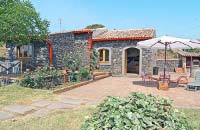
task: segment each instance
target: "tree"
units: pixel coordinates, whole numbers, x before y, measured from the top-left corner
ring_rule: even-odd
[[[14,42],[18,44],[25,44],[29,43],[33,40],[43,40],[47,37],[49,33],[48,30],[49,22],[46,20],[42,20],[40,17],[39,12],[38,14],[30,1],[24,0],[0,0],[0,43],[13,42]]]
[[[86,29],[91,29],[104,28],[105,26],[101,24],[91,24],[93,25],[89,25],[84,28]]]

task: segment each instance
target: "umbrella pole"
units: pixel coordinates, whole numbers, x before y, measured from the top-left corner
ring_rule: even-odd
[[[166,73],[166,61],[167,49],[167,44],[165,44],[165,56],[164,69],[164,79],[165,81]]]

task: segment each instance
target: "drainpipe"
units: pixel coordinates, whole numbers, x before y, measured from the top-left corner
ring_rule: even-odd
[[[45,39],[45,41],[49,46],[49,61],[50,65],[52,65],[53,57],[53,44],[51,40],[49,39]]]

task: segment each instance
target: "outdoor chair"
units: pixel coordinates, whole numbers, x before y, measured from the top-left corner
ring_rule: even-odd
[[[184,69],[182,68],[175,68],[175,72],[178,73],[184,73]]]
[[[144,72],[142,72],[141,75],[141,77],[144,84],[148,79],[150,83],[152,80],[151,76],[148,74]]]
[[[185,87],[188,83],[190,75],[190,74],[185,75],[187,76],[179,76],[177,80],[177,87],[183,87],[181,86]]]
[[[162,82],[166,81],[169,85],[170,81],[170,77],[171,77],[169,73],[169,72],[166,71],[165,74],[165,78],[164,76],[164,72],[160,72],[158,81],[164,81]]]
[[[186,88],[187,90],[191,90],[195,91],[198,90],[199,86],[200,88],[200,70],[199,70],[195,72],[195,81],[194,82],[188,83]]]

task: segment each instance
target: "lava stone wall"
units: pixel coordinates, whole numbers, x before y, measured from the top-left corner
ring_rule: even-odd
[[[156,66],[156,57],[155,59],[156,55],[156,50],[148,48],[142,48],[142,71],[147,73],[151,73],[152,75],[153,71],[153,67]]]
[[[51,39],[53,43],[53,65],[56,67],[64,67],[63,60],[65,54],[72,53],[77,52],[75,53],[80,53],[83,63],[82,61],[82,65],[86,65],[89,64],[88,47],[89,43],[88,42],[88,35],[87,33],[79,34],[74,34],[71,32],[67,32],[65,33],[61,33],[51,34],[49,37],[49,39]]]
[[[6,55],[6,59],[12,61],[17,59],[17,47],[15,43],[6,43],[6,50],[7,48]]]
[[[30,67],[30,66],[26,66],[27,63],[31,64],[31,67],[33,66],[35,67],[40,66],[44,66],[49,65],[49,47],[46,43],[42,42],[36,42],[32,43],[32,52],[33,50],[32,54],[33,54],[31,58],[27,58],[23,59],[23,65],[26,69],[26,67]],[[6,60],[8,60],[12,62],[13,61],[18,60],[17,55],[17,44],[13,43],[7,43],[6,46],[7,50],[6,55]]]
[[[181,67],[182,66],[182,62],[181,59],[169,59],[171,60],[167,60],[166,65],[166,70],[170,72],[174,72],[174,69],[178,67]],[[164,61],[165,63],[164,59],[160,59],[159,61],[159,58],[156,62],[156,66],[159,67],[159,71],[163,71],[164,69]]]
[[[49,45],[47,43],[41,42],[35,42],[33,45],[33,54],[32,58],[33,62],[35,65],[36,66],[45,66],[49,65]]]
[[[96,48],[96,49],[105,47],[106,48],[110,48],[111,52],[111,64],[109,65],[100,65],[100,69],[110,69],[113,75],[116,76],[122,76],[123,70],[124,68],[122,64],[122,60],[124,60],[122,54],[123,56],[123,50],[124,52],[125,48],[132,47],[136,47],[136,45],[138,41],[128,40],[124,41],[104,41],[94,42],[93,47]],[[151,67],[155,65],[155,61],[153,57],[154,51],[153,51],[150,49],[142,49],[142,69],[146,70],[147,71],[152,71]]]

